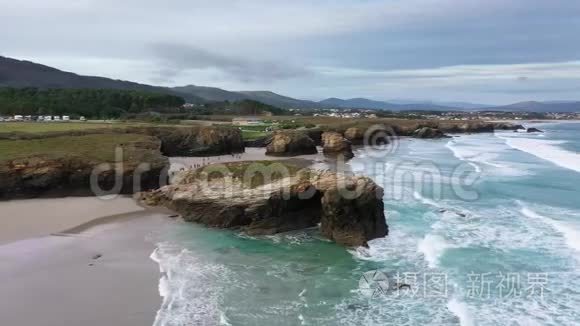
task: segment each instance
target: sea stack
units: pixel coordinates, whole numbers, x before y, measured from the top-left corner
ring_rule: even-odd
[[[319,225],[321,234],[332,241],[347,246],[365,246],[369,240],[386,236],[389,231],[385,218],[382,188],[369,178],[303,169],[289,176],[258,185],[246,182],[247,178],[225,173],[224,177],[208,180],[202,171],[185,171],[179,177],[177,183],[153,191],[140,193],[138,197],[144,204],[153,206],[162,205],[174,210],[182,216],[185,221],[200,223],[211,227],[226,228],[239,228],[251,235],[265,235],[313,227]],[[233,166],[232,171],[257,171],[259,162]],[[272,173],[273,165],[265,169]],[[227,167],[223,171],[231,170]]]

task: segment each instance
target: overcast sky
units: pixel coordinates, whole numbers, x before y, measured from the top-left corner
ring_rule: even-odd
[[[96,75],[160,85],[173,86],[191,84],[220,87],[232,90],[270,90],[291,96],[310,99],[364,97],[381,100],[408,99],[459,101],[499,104],[527,100],[561,100],[580,99],[580,1],[567,0],[280,0],[19,0],[0,0],[0,55],[30,60],[81,74]]]

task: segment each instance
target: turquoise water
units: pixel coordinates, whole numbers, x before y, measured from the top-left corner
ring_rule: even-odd
[[[165,300],[157,316],[156,325],[552,325],[572,325],[580,323],[580,276],[580,124],[542,124],[537,126],[547,132],[540,134],[500,132],[494,134],[466,135],[449,139],[429,141],[403,139],[387,152],[359,150],[349,166],[354,173],[368,175],[385,188],[385,209],[391,233],[387,238],[372,240],[369,249],[346,249],[320,238],[315,229],[256,238],[229,231],[212,230],[197,225],[176,223],[169,234],[164,235],[151,258],[159,262],[163,275],[159,289]],[[395,283],[408,283],[412,289],[397,290]]]

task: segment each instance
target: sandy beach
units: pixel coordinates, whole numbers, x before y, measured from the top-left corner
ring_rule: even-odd
[[[10,242],[28,238],[44,236],[64,231],[101,218],[126,214],[143,212],[144,208],[140,207],[131,197],[120,196],[114,199],[106,200],[95,197],[71,197],[56,199],[42,199],[16,200],[0,202],[0,221],[2,225],[0,229],[0,245]]]
[[[138,206],[131,198],[123,197],[110,201],[102,201],[97,198],[40,199],[0,202],[2,225],[0,236],[0,276],[4,281],[0,283],[0,291],[4,297],[0,302],[0,314],[4,325],[42,325],[51,326],[74,325],[152,325],[161,302],[158,290],[159,270],[157,264],[149,258],[155,247],[155,234],[162,231],[170,220],[166,218],[168,213],[146,210]]]
[[[149,258],[155,247],[155,237],[174,221],[166,217],[172,212],[146,209],[138,205],[131,197],[122,196],[109,200],[104,200],[94,197],[78,197],[17,200],[0,202],[0,278],[11,281],[0,283],[0,290],[5,299],[0,302],[0,315],[6,325],[40,325],[47,326],[80,325],[86,326],[114,325],[133,326],[152,325],[161,303],[158,287],[160,275],[158,264]],[[200,158],[171,158],[173,171],[215,163],[254,160],[283,160],[298,165],[325,168],[330,161],[321,154],[299,156],[293,158],[265,156],[265,148],[248,148],[245,154]]]

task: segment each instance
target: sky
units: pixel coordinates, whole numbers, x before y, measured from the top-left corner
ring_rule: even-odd
[[[231,90],[269,90],[293,97],[316,100],[332,97],[348,98],[363,97],[379,100],[403,99],[504,104],[527,100],[580,100],[580,0],[291,0],[205,0],[0,0],[0,55],[37,62],[80,74],[101,76],[164,86],[180,86],[190,84],[219,87]]]

